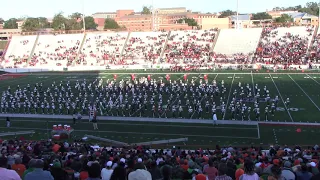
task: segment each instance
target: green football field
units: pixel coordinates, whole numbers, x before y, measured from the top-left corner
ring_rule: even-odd
[[[175,145],[190,147],[213,147],[217,144],[224,145],[247,145],[252,144],[256,145],[285,144],[292,145],[296,144],[309,145],[318,143],[316,136],[320,134],[320,126],[281,126],[260,124],[259,126],[253,125],[224,125],[214,126],[210,124],[163,123],[160,118],[158,122],[137,122],[115,121],[107,121],[99,122],[99,131],[93,131],[92,125],[85,120],[75,126],[74,138],[79,138],[86,134],[107,138],[128,143],[134,143],[158,140],[180,138],[189,138],[188,142],[166,145],[161,145],[169,147]],[[227,91],[226,95],[229,103],[233,91],[238,88],[239,81],[244,87],[247,83],[252,87],[256,83],[263,92],[264,85],[269,89],[271,97],[279,96],[279,104],[280,110],[276,112],[274,116],[268,118],[268,122],[291,122],[320,123],[320,74],[312,73],[308,74],[304,73],[296,74],[279,74],[239,73],[235,71],[227,71],[230,73],[208,73],[209,82],[215,79],[219,82],[224,80]],[[96,78],[113,79],[113,73],[32,73],[23,77],[4,80],[0,80],[0,92],[5,91],[9,85],[13,89],[18,85],[25,88],[27,84],[43,83],[44,88],[51,85],[53,81],[68,81],[72,82],[85,79],[92,80]],[[0,132],[11,132],[25,130],[35,130],[36,134],[32,137],[26,136],[32,139],[47,139],[52,126],[59,123],[64,124],[66,123],[71,124],[71,120],[22,118],[12,118],[12,129],[5,128],[5,120],[3,117],[0,126]],[[145,77],[150,73],[153,79],[164,78],[166,74],[158,74],[159,72],[149,72],[142,73],[136,72],[136,78]],[[228,110],[225,115],[218,114],[218,120],[227,120],[231,119],[231,114]],[[197,73],[189,73],[188,78],[198,80],[204,75]],[[176,74],[171,73],[171,80],[183,79],[184,73]],[[130,78],[130,73],[118,73],[118,79],[125,79]],[[290,106],[285,108],[284,101],[290,97]],[[203,118],[210,121],[211,115],[205,114]],[[265,122],[264,116],[261,114],[261,122]],[[300,133],[295,132],[297,128],[302,128]],[[247,106],[253,106],[253,103],[248,103]],[[151,113],[144,116],[151,117]],[[260,109],[264,109],[264,103]]]

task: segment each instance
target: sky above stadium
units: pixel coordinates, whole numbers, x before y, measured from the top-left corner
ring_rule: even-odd
[[[3,0],[1,3],[0,17],[6,20],[12,17],[18,18],[23,17],[45,17],[49,18],[60,12],[64,12],[65,16],[71,14],[74,12],[82,12],[82,2],[84,2],[84,13],[87,15],[91,15],[96,12],[113,12],[119,9],[133,9],[136,11],[141,11],[143,5],[148,6],[152,4],[152,0],[117,0],[113,1],[107,0],[56,0],[52,1],[46,0]],[[200,11],[204,13],[211,12],[219,12],[227,9],[236,10],[236,4],[237,0],[225,0],[221,1],[217,0],[154,0],[154,6],[159,8],[180,7],[185,7],[194,11]],[[239,13],[252,13],[270,10],[274,7],[285,7],[299,5],[304,5],[311,0],[266,0],[262,1],[254,0],[239,0]]]

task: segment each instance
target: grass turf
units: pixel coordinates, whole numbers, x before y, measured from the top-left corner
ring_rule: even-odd
[[[273,144],[277,143],[282,144],[303,144],[305,145],[318,143],[316,139],[311,137],[316,137],[320,132],[319,127],[296,127],[260,126],[260,139],[257,139],[258,134],[256,126],[220,126],[215,128],[208,125],[201,125],[197,124],[193,125],[187,124],[160,123],[122,122],[102,122],[105,124],[99,123],[99,132],[93,132],[91,125],[87,123],[83,123],[76,125],[75,137],[80,137],[85,134],[89,134],[126,142],[130,143],[175,138],[188,137],[189,141],[185,145],[180,143],[180,145],[194,147],[212,147],[217,143],[225,145],[246,145],[251,144],[260,145]],[[293,74],[289,75],[285,74],[234,74],[209,74],[209,82],[216,78],[217,82],[224,80],[228,95],[230,88],[232,93],[240,81],[244,87],[247,83],[251,86],[257,83],[262,91],[265,84],[270,91],[271,98],[278,94],[280,99],[279,106],[284,107],[282,99],[290,98],[290,107],[293,110],[276,112],[275,116],[270,118],[271,121],[302,122],[319,122],[319,114],[320,98],[318,90],[320,86],[320,74]],[[85,79],[104,78],[113,78],[113,73],[95,73],[85,74],[73,73],[52,75],[52,73],[34,73],[27,76],[0,81],[0,91],[5,90],[9,85],[14,89],[17,85],[24,86],[28,84],[43,83],[45,88],[50,85],[54,81],[58,82],[68,80],[72,81]],[[3,127],[0,130],[4,132],[23,130],[23,128],[32,129],[36,130],[36,135],[31,139],[46,139],[47,124],[45,120],[35,119],[31,122],[21,121],[29,119],[13,119],[12,126],[15,128],[9,130]],[[171,80],[182,78],[183,74],[171,74]],[[119,79],[131,77],[129,73],[117,75]],[[263,110],[265,105],[262,103],[261,112],[261,120],[264,121]],[[166,74],[154,74],[152,78],[164,77]],[[49,119],[48,123],[49,129],[56,123]],[[189,74],[188,79],[199,77],[197,74]],[[224,119],[230,119],[231,115],[228,110]],[[296,128],[302,128],[301,134],[296,132]],[[137,74],[137,78],[147,75]],[[223,115],[219,115],[218,119],[223,119]],[[210,119],[210,114],[204,118]],[[253,106],[249,102],[248,105]]]

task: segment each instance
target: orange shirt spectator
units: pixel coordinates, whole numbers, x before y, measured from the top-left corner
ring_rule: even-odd
[[[22,162],[21,158],[17,158],[15,161],[15,165],[14,163],[11,167],[13,171],[14,169],[18,174],[21,178],[22,177],[24,172],[25,172],[26,168],[24,164],[22,164]]]
[[[55,144],[52,148],[53,152],[57,153],[59,151],[60,147],[60,145],[59,144]]]
[[[240,176],[244,174],[244,170],[241,168],[240,168],[236,170],[235,175],[236,180],[239,180]]]
[[[80,177],[79,175],[80,180],[85,180],[89,178],[88,172],[86,171],[81,171],[80,173]]]
[[[187,171],[189,167],[188,164],[188,160],[184,160],[184,164],[181,165],[181,169],[182,168],[186,171]]]

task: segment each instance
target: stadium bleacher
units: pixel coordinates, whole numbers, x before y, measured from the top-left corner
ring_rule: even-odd
[[[81,43],[83,39],[83,34],[74,34],[70,35],[66,34],[61,34],[57,35],[40,35],[33,54],[29,63],[30,66],[38,66],[43,67],[58,66],[62,66],[64,67],[70,65],[75,59],[79,50]]]
[[[269,63],[280,63],[283,61],[287,63],[298,64],[303,64],[307,54],[308,47],[311,42],[314,31],[314,27],[271,27],[269,28],[265,28],[263,32],[261,40],[259,44],[259,53],[260,60],[264,61],[264,59],[269,60]]]
[[[0,157],[1,175],[2,180],[14,179],[15,180],[21,179],[30,180],[38,178],[47,179],[82,180],[97,179],[125,179],[129,180],[176,179],[209,180],[217,180],[221,179],[228,180],[248,179],[248,177],[255,180],[274,179],[294,179],[315,180],[319,179],[318,156],[319,147],[318,145],[305,149],[299,146],[292,147],[284,146],[271,146],[265,150],[260,147],[231,147],[233,146],[220,147],[218,144],[214,150],[202,149],[186,150],[178,147],[171,149],[153,149],[143,146],[118,148],[114,147],[106,147],[79,141],[71,143],[65,142],[39,141],[26,141],[23,136],[18,140],[1,141],[2,156]]]
[[[167,45],[165,49],[165,59],[167,59],[165,62],[172,64],[179,63],[201,64],[203,59],[207,60],[209,57],[210,49],[213,44],[216,34],[216,30],[200,30],[178,31],[171,31],[170,37],[169,37]]]
[[[102,32],[96,33],[89,32],[85,34],[39,35],[38,40],[36,36],[14,36],[8,48],[5,58],[1,65],[5,68],[16,68],[25,66],[42,68],[55,66],[62,67],[81,67],[90,66],[90,70],[100,66],[113,65],[123,65],[130,66],[134,65],[159,64],[174,65],[181,64],[197,66],[206,66],[215,61],[218,63],[230,63],[230,60],[236,60],[236,62],[251,64],[257,63],[278,64],[292,64],[297,65],[306,64],[310,62],[317,63],[318,52],[319,37],[315,27],[309,26],[300,26],[298,27],[273,27],[242,29],[224,29],[218,30],[214,29],[208,30],[196,30],[161,32]],[[28,59],[36,42],[36,45],[28,63],[21,59]]]
[[[168,32],[131,32],[130,35],[129,39],[124,51],[123,56],[126,60],[128,64],[137,63],[139,63],[139,61],[142,61],[142,64],[145,60],[148,61],[154,61],[158,60],[164,47],[164,45],[168,35]]]
[[[175,146],[171,149],[154,149],[142,146],[118,148],[87,143],[83,139],[79,139],[74,142],[55,142],[51,140],[37,141],[28,141],[22,136],[18,139],[0,140],[0,174],[0,179],[23,179],[27,180],[39,178],[43,175],[50,179],[78,180],[95,179],[115,179],[142,180],[141,175],[144,175],[146,180],[157,179],[190,179],[194,180],[247,179],[297,179],[316,180],[320,179],[319,153],[320,149],[318,145],[303,148],[297,145],[292,147],[284,146],[270,146],[265,149],[253,146],[241,147],[228,146],[224,147],[217,145],[215,149],[199,149],[187,150]],[[316,59],[319,55],[320,37],[313,27],[270,27],[265,28],[232,30],[221,30],[217,38],[217,30],[199,31],[195,30],[189,31],[151,32],[95,33],[63,35],[40,35],[37,40],[37,36],[13,36],[4,60],[1,65],[5,67],[22,67],[26,65],[34,67],[67,66],[102,66],[110,64],[123,65],[128,65],[149,63],[158,60],[162,63],[175,64],[201,64],[212,60],[233,58],[247,59],[250,54],[255,55],[255,60],[260,62],[305,64],[309,56],[307,53],[309,49],[312,58]],[[216,46],[212,48],[216,39]]]
[[[5,60],[3,66],[10,67],[18,66],[22,68],[28,58],[29,57],[37,36],[13,36],[11,40],[11,42],[9,48],[8,48],[5,56]]]
[[[250,28],[246,29],[222,29],[220,32],[218,39],[216,46],[215,44],[214,52],[220,54],[225,54],[231,56],[235,54],[245,54],[254,53],[257,47],[262,32],[262,28]]]
[[[112,64],[116,64],[120,62],[116,61],[120,56],[126,41],[128,34],[127,32],[122,32],[118,33],[90,33],[86,34],[86,39],[83,46],[80,54],[79,59],[77,64],[80,65],[91,65],[102,64],[106,63],[103,61],[102,63],[102,60],[107,60]]]

